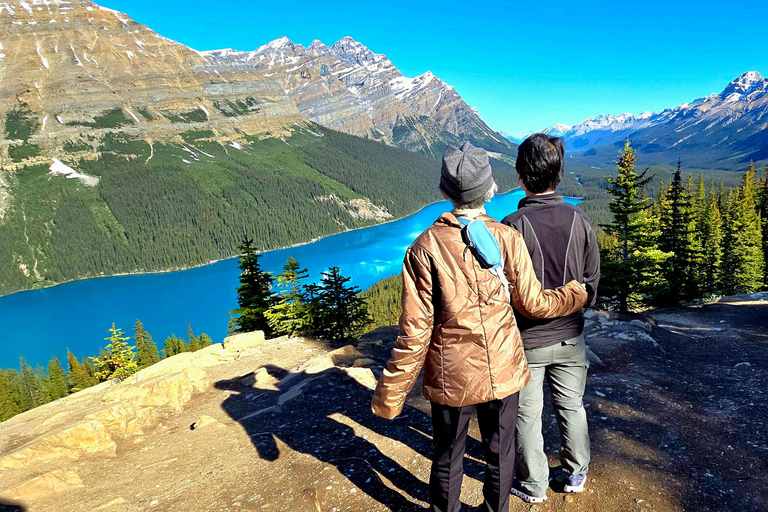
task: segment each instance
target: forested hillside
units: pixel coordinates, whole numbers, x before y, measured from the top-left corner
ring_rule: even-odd
[[[245,137],[242,143],[219,143],[210,131],[187,131],[176,142],[153,142],[132,139],[124,134],[107,134],[94,142],[99,149],[99,159],[66,162],[77,170],[79,180],[56,174],[48,165],[24,166],[9,176],[9,203],[0,226],[0,294],[64,281],[114,273],[157,271],[182,268],[236,255],[238,245],[246,235],[253,238],[259,250],[272,249],[410,214],[439,197],[436,188],[441,162],[422,155],[309,124],[295,129],[291,136],[278,138]],[[494,161],[501,188],[510,189],[516,180],[510,165]]]

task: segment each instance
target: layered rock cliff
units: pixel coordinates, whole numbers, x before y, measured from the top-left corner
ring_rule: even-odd
[[[107,130],[122,131],[141,138],[172,137],[189,128],[204,127],[226,138],[236,138],[239,130],[252,133],[274,131],[304,119],[275,82],[266,79],[255,69],[223,75],[204,69],[206,60],[196,51],[166,38],[119,12],[99,6],[88,0],[10,0],[0,4],[0,110],[6,114],[2,120],[5,136],[0,143],[0,163],[76,153],[99,147],[94,141]],[[228,104],[248,105],[232,116]]]

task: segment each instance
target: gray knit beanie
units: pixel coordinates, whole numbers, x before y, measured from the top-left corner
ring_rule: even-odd
[[[462,204],[467,204],[479,199],[493,186],[494,182],[487,152],[483,149],[474,147],[470,142],[466,142],[459,148],[450,146],[445,150],[442,163],[440,187],[450,199]]]

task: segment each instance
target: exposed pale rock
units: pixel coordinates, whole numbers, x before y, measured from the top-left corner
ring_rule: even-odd
[[[369,358],[362,358],[354,361],[353,366],[354,367],[367,367],[374,366],[378,363],[374,360]]]
[[[77,459],[83,456],[98,453],[103,456],[115,457],[116,445],[105,426],[94,419],[89,419],[81,423],[66,428],[56,433],[35,439],[19,449],[8,454],[0,459],[0,470],[4,469],[25,467],[32,463],[43,462],[61,457],[72,459]]]
[[[352,345],[348,345],[332,351],[327,354],[333,361],[335,366],[352,366],[356,360],[363,357],[363,354],[356,348]]]
[[[258,389],[276,391],[280,391],[276,384],[280,381],[268,372],[266,368],[259,368],[254,372],[240,379],[240,383],[245,386],[252,387]]]
[[[344,372],[358,383],[367,388],[373,390],[377,384],[377,380],[370,368],[353,367],[351,368],[343,368]]]
[[[224,339],[223,346],[226,350],[233,352],[242,352],[249,349],[258,348],[264,344],[266,340],[263,331],[253,331],[255,332],[244,333],[232,335]]]
[[[353,345],[347,345],[328,353],[314,357],[299,367],[298,371],[310,374],[315,374],[336,366],[352,366],[356,360],[362,358],[363,354],[358,351]]]
[[[12,499],[25,500],[42,498],[71,489],[83,487],[83,483],[77,472],[70,470],[54,470],[27,481],[2,493],[4,497],[6,496]]]

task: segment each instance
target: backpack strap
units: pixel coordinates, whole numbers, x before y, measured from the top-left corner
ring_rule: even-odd
[[[466,262],[466,252],[468,248],[471,251],[483,268],[487,269],[501,281],[506,296],[508,301],[510,300],[509,283],[504,272],[504,261],[498,241],[482,220],[463,217],[456,218],[462,226],[462,237],[468,247],[464,252],[464,258]]]

